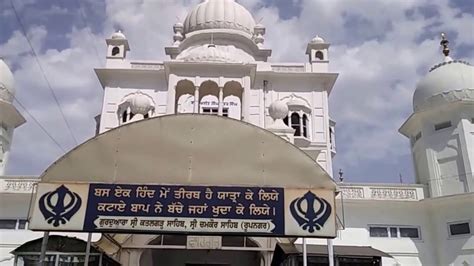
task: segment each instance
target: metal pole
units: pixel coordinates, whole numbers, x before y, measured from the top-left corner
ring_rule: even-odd
[[[307,266],[307,251],[306,238],[303,238],[303,266]]]
[[[45,231],[43,237],[42,241],[40,257],[39,261],[39,265],[46,265],[45,260],[46,255],[47,247],[49,236],[49,231]]]
[[[328,252],[329,266],[334,266],[334,257],[333,244],[332,239],[327,239]]]
[[[86,248],[86,252],[84,266],[88,266],[89,262],[90,253],[91,241],[92,237],[92,233],[88,233],[88,236]]]

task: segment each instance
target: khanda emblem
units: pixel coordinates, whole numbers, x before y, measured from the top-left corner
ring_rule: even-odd
[[[331,213],[331,206],[325,199],[317,197],[315,194],[310,191],[308,191],[303,197],[297,198],[291,202],[290,206],[290,210],[293,217],[302,229],[312,233],[316,230],[320,230],[328,219]],[[314,207],[319,207],[317,209]]]
[[[54,227],[58,227],[59,225],[67,223],[71,218],[80,208],[82,202],[81,199],[77,193],[71,192],[68,188],[62,185],[55,190],[42,195],[39,201],[39,206],[40,210],[48,224],[52,223]]]

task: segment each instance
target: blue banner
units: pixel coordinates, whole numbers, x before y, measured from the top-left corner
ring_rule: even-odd
[[[39,183],[32,214],[28,228],[34,230],[134,233],[166,233],[223,235],[227,234],[255,236],[259,235],[288,236],[333,237],[337,234],[334,204],[334,191],[322,189],[264,187],[208,186],[138,184],[110,184],[88,183],[65,184],[57,183]]]
[[[285,231],[284,224],[284,190],[280,188],[264,187],[186,186],[110,184],[90,184],[84,226],[84,230],[89,231],[119,230],[123,228],[128,228],[139,231],[140,230],[219,233],[226,232],[283,235]]]

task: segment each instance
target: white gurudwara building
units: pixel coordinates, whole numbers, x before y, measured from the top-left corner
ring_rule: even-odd
[[[328,100],[339,73],[329,71],[330,44],[318,35],[310,40],[301,55],[307,57],[307,63],[284,63],[268,62],[272,50],[265,45],[265,26],[256,23],[249,11],[233,0],[205,0],[190,11],[184,21],[173,26],[172,45],[164,48],[170,59],[162,62],[130,59],[129,55],[133,50],[125,35],[119,31],[106,40],[107,48],[106,66],[95,70],[104,91],[102,111],[96,118],[98,135],[132,124],[162,116],[178,116],[182,114],[200,114],[220,116],[238,120],[276,134],[303,151],[329,175],[333,172],[332,160],[336,153],[335,122],[330,118]],[[474,68],[466,62],[450,59],[446,41],[443,37],[445,59],[431,69],[416,86],[413,98],[413,112],[398,131],[410,140],[416,177],[416,184],[364,184],[338,183],[339,194],[337,198],[338,233],[334,241],[335,265],[474,265]],[[197,265],[246,265],[251,266],[302,265],[301,241],[289,238],[262,237],[123,234],[94,234],[93,246],[98,259],[90,265]],[[44,234],[27,230],[29,204],[34,185],[40,177],[0,176],[0,261],[0,265],[31,265],[38,258],[38,239]],[[4,62],[0,59],[0,175],[4,174],[15,128],[26,121],[12,103],[15,94],[13,75]],[[308,265],[328,265],[326,239],[308,239]],[[58,260],[63,257],[63,265],[78,265],[84,253],[64,249],[65,244],[48,255]],[[86,240],[86,234],[74,234],[77,238],[64,237],[63,243]],[[233,135],[230,127],[226,134]]]

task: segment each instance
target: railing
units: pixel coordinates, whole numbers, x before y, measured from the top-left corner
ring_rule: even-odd
[[[416,201],[420,200],[424,198],[423,187],[402,187],[368,186],[363,186],[341,185],[340,188],[344,199],[367,200],[393,200],[412,201]]]
[[[132,69],[151,70],[163,70],[164,68],[164,64],[162,63],[144,62],[131,62],[131,67]]]
[[[31,193],[35,184],[39,181],[38,179],[24,178],[7,178],[3,179],[0,179],[0,193]]]
[[[275,72],[283,72],[296,73],[300,73],[305,72],[305,66],[303,65],[272,65],[272,70]]]

